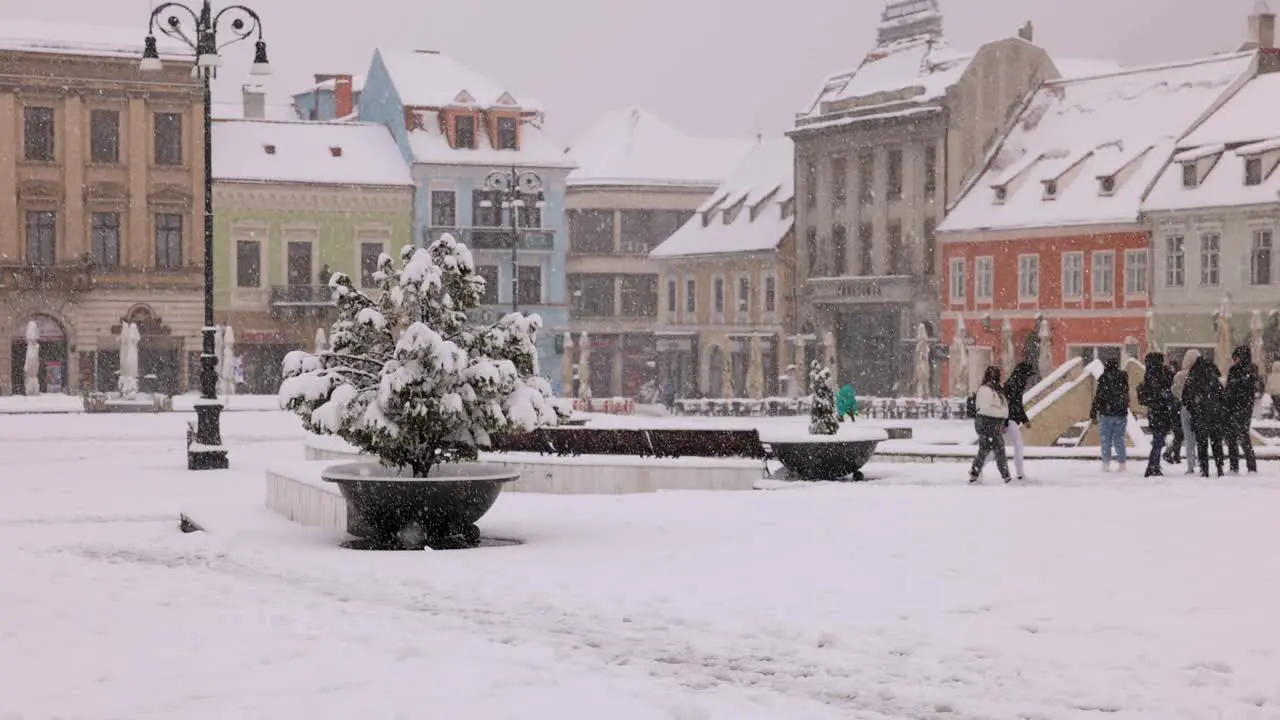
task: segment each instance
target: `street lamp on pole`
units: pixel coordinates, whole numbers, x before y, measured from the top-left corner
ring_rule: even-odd
[[[518,268],[519,233],[517,219],[520,210],[528,207],[530,203],[540,211],[545,205],[545,195],[541,177],[533,171],[519,171],[514,166],[509,170],[494,170],[485,177],[484,187],[489,197],[481,202],[481,206],[494,208],[499,214],[503,208],[507,210],[511,237],[511,300],[513,312],[519,312],[518,293],[519,286]]]
[[[270,71],[260,18],[255,11],[242,5],[230,5],[214,14],[208,0],[204,0],[198,11],[179,2],[166,2],[156,7],[150,14],[140,70],[157,71],[162,68],[156,37],[156,30],[186,45],[194,54],[196,62],[191,75],[201,81],[203,97],[204,203],[204,316],[200,375],[201,399],[196,407],[197,425],[194,441],[188,448],[188,468],[192,470],[223,469],[228,467],[227,453],[222,444],[220,429],[220,415],[222,407],[217,398],[217,358],[215,354],[214,283],[214,236],[211,101],[211,82],[220,63],[219,51],[228,45],[253,37],[255,42],[254,62],[251,71],[252,75],[268,75]],[[229,21],[223,28],[231,38],[220,44],[216,35],[225,18]]]

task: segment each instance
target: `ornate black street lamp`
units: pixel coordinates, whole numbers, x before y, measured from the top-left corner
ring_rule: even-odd
[[[484,188],[489,197],[481,202],[482,207],[495,208],[495,212],[500,213],[498,208],[507,209],[511,234],[511,272],[512,312],[518,312],[518,267],[519,231],[517,227],[517,216],[521,208],[525,208],[531,203],[540,211],[545,205],[545,195],[542,180],[538,174],[532,171],[519,171],[514,166],[509,170],[496,170],[489,173],[484,182]],[[496,216],[500,223],[500,215]]]
[[[203,93],[204,147],[204,319],[200,375],[201,399],[196,405],[197,425],[194,441],[188,448],[188,468],[192,470],[223,469],[228,467],[227,451],[222,445],[220,426],[221,405],[217,397],[217,358],[215,354],[214,279],[214,234],[212,157],[211,82],[220,63],[219,52],[228,45],[254,36],[255,52],[251,75],[270,75],[266,45],[262,38],[261,21],[256,12],[242,5],[231,5],[213,14],[209,0],[204,0],[199,11],[177,2],[165,2],[151,12],[140,69],[144,71],[159,71],[162,66],[155,35],[157,28],[165,35],[182,42],[194,52],[196,63],[191,74],[201,81]],[[223,27],[231,38],[219,44],[217,32],[224,18],[230,21]]]

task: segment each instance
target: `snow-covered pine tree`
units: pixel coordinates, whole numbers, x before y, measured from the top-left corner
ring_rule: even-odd
[[[466,311],[479,306],[485,280],[476,273],[470,249],[446,234],[426,248],[404,247],[399,269],[385,253],[379,259],[376,300],[355,288],[349,276],[335,272],[330,279],[340,314],[330,330],[330,349],[318,355],[296,350],[285,357],[280,397],[286,408],[296,413],[311,433],[336,435],[392,467],[408,467],[415,477],[426,477],[439,463],[475,460],[478,447],[487,447],[494,432],[524,432],[560,421],[562,412],[551,400],[550,384],[538,376],[535,337],[542,324],[539,316],[509,313],[491,326],[469,327]]]
[[[816,435],[834,435],[838,431],[839,424],[836,413],[833,391],[830,384],[830,370],[817,360],[811,362],[809,373],[809,388],[812,399],[809,433]]]

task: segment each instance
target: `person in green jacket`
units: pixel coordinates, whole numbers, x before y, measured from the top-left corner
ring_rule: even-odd
[[[850,421],[855,421],[858,407],[856,395],[853,387],[849,384],[844,384],[837,393],[836,402],[837,419],[842,420],[847,416]]]

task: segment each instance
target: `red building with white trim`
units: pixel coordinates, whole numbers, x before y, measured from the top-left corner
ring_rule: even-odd
[[[969,340],[970,388],[987,364],[1009,364],[1003,356],[1012,334],[1013,360],[1021,359],[1029,336],[1037,334],[1040,317],[1048,323],[1052,360],[1055,366],[1076,355],[1087,358],[1119,352],[1126,343],[1143,346],[1151,281],[1150,238],[1141,214],[1142,199],[1170,159],[1175,142],[1225,100],[1251,75],[1254,52],[1223,55],[1194,61],[1128,70],[1089,78],[1049,81],[1032,94],[975,179],[970,182],[938,231],[942,306],[941,340],[950,348],[962,320]],[[948,369],[944,387],[958,388]]]

